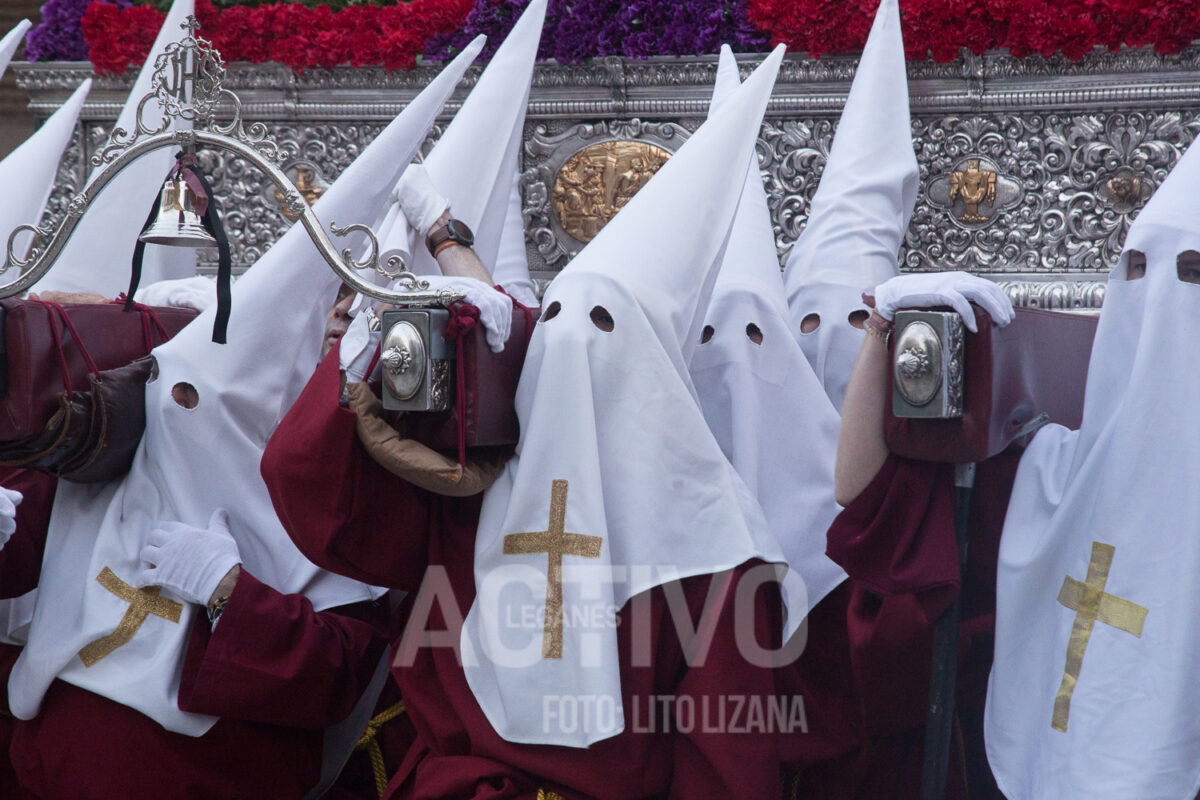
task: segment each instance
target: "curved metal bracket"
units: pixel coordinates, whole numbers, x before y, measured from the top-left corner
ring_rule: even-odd
[[[34,225],[20,225],[8,236],[5,262],[0,274],[16,266],[22,273],[18,279],[0,287],[0,299],[25,292],[45,275],[58,258],[88,207],[119,172],[143,155],[165,147],[177,146],[191,154],[199,145],[230,151],[250,162],[270,178],[284,198],[288,209],[303,225],[320,254],[345,283],[365,295],[401,306],[440,306],[462,299],[462,295],[429,290],[429,283],[410,273],[402,259],[390,257],[386,266],[380,266],[378,239],[369,226],[356,223],[341,227],[331,222],[330,231],[338,237],[361,232],[367,239],[366,256],[356,262],[347,246],[339,253],[307,201],[275,162],[282,154],[262,122],[244,126],[240,98],[221,87],[225,65],[210,44],[194,35],[199,23],[191,16],[181,27],[188,33],[180,42],[170,44],[157,59],[151,90],[140,102],[134,131],[114,130],[110,142],[91,159],[98,168],[85,187],[69,201],[66,215],[53,232]],[[234,109],[232,120],[223,125],[215,121],[215,111],[220,100],[228,101]],[[15,255],[16,238],[26,231],[35,238],[24,258]],[[151,100],[157,101],[163,113],[161,123],[148,123],[143,117]],[[382,288],[357,273],[371,268],[398,289]],[[170,130],[173,118],[193,122],[193,129]]]
[[[428,291],[430,284],[403,269],[397,272],[380,268],[377,237],[367,225],[357,224],[340,227],[334,223],[329,228],[338,237],[354,232],[362,233],[367,238],[367,251],[363,260],[353,260],[350,247],[338,251],[310,206],[283,171],[255,148],[225,134],[202,130],[159,133],[137,141],[96,173],[86,187],[70,201],[66,216],[48,239],[46,230],[30,225],[19,226],[9,237],[6,262],[0,273],[14,267],[23,270],[20,279],[0,287],[0,298],[10,297],[26,291],[45,275],[71,237],[86,209],[121,170],[136,158],[164,147],[183,146],[192,143],[233,152],[258,167],[282,192],[290,211],[297,215],[322,257],[347,285],[373,298],[402,305],[440,305],[444,298],[436,291]],[[36,239],[26,258],[22,259],[14,253],[15,238],[24,230],[33,233]],[[399,291],[379,286],[363,278],[357,270],[373,269],[392,281],[399,281]]]

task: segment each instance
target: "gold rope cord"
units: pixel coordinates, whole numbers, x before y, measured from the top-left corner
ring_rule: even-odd
[[[381,798],[385,795],[388,783],[388,777],[381,746],[378,741],[378,734],[382,726],[405,712],[406,708],[404,701],[400,701],[381,712],[370,720],[355,747],[359,751],[365,750],[370,760],[378,796]]]

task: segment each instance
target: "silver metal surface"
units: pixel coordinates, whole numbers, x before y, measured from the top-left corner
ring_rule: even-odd
[[[455,398],[453,377],[456,352],[455,345],[444,338],[450,312],[441,308],[412,308],[383,311],[380,317],[383,333],[381,341],[381,358],[383,381],[382,403],[385,409],[404,411],[443,411],[452,407]]]
[[[924,406],[934,399],[942,384],[942,343],[938,334],[927,322],[917,320],[910,323],[897,334],[895,341],[894,364],[893,372],[895,385],[906,402],[913,406]]]
[[[401,401],[411,400],[424,383],[428,365],[425,347],[418,329],[408,320],[399,320],[390,326],[382,341],[381,362],[384,381],[389,392]]]
[[[1098,308],[1103,298],[1103,277],[1114,264],[1130,222],[1200,130],[1200,46],[1169,56],[1146,49],[1091,52],[1081,60],[967,53],[951,63],[908,63],[915,146],[923,185],[901,255],[904,271],[966,269],[998,279],[1017,305],[1050,308]],[[544,286],[580,248],[555,220],[550,194],[556,168],[581,148],[604,137],[653,140],[673,151],[705,118],[716,69],[716,57],[630,61],[609,56],[581,65],[538,64],[530,97],[521,180],[528,252],[535,279]],[[225,124],[235,116],[263,123],[287,159],[315,166],[331,182],[440,69],[434,64],[390,73],[380,68],[311,70],[299,75],[277,65],[235,64],[229,68],[225,84],[241,98],[240,109],[224,101],[214,113]],[[760,136],[758,153],[782,263],[803,227],[858,60],[854,57],[807,58],[793,54],[784,61]],[[273,190],[272,182],[232,152],[201,151],[201,162],[223,202],[237,269],[246,269],[288,226],[274,209],[255,200]],[[69,150],[62,172],[79,190],[86,163],[107,136],[134,76],[99,76],[82,114],[82,134]],[[29,93],[34,114],[47,117],[92,70],[84,64],[15,64],[19,85]],[[997,201],[980,205],[978,222],[964,221],[962,200],[949,201],[948,182],[971,158],[996,175]],[[41,228],[52,229],[67,211],[73,192],[58,191]],[[442,114],[443,121],[453,116],[480,73],[472,67]],[[216,255],[201,250],[202,269],[213,270]],[[762,59],[753,55],[740,61],[744,76]],[[438,124],[423,149],[425,153],[443,129]]]
[[[195,197],[191,188],[181,176],[174,176],[166,180],[160,193],[159,209],[154,218],[138,237],[139,241],[152,244],[189,247],[214,247],[217,241],[204,227],[201,218],[195,211]]]
[[[961,417],[963,410],[963,367],[964,345],[962,320],[955,312],[901,311],[896,314],[894,324],[892,365],[893,381],[893,412],[897,417],[946,419]]]

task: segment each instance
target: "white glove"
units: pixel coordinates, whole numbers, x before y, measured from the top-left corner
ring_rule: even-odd
[[[891,321],[896,311],[903,308],[924,308],[943,305],[952,307],[962,318],[970,332],[977,332],[976,318],[969,302],[974,301],[986,310],[996,324],[1003,327],[1013,320],[1014,313],[1011,301],[996,283],[961,271],[903,275],[892,278],[874,288],[875,310],[885,319]]]
[[[429,280],[430,291],[439,291],[447,289],[464,294],[464,302],[478,307],[480,311],[480,321],[484,326],[489,347],[494,352],[502,352],[511,332],[511,325],[513,305],[512,298],[480,280],[471,277],[440,276],[422,276],[420,280]]]
[[[194,527],[180,522],[162,523],[152,530],[139,553],[141,568],[135,576],[135,582],[138,587],[154,585],[161,586],[183,600],[199,605],[206,605],[223,577],[241,561],[237,546],[228,529],[228,515],[224,509],[217,509],[210,518],[207,529]]]
[[[381,331],[370,329],[368,309],[372,309],[377,301],[369,297],[369,304],[363,306],[351,322],[339,343],[340,368],[346,373],[346,380],[350,383],[362,382],[367,379],[366,371],[369,366],[380,343]]]
[[[0,549],[4,546],[16,530],[16,523],[15,519],[16,507],[21,503],[23,496],[20,492],[0,487]]]
[[[135,302],[153,306],[168,306],[194,309],[201,312],[216,302],[216,284],[214,280],[203,276],[159,281],[139,289],[135,294]]]
[[[403,173],[394,190],[394,195],[410,224],[419,236],[424,237],[442,214],[448,209],[449,203],[436,189],[423,164],[411,164]]]

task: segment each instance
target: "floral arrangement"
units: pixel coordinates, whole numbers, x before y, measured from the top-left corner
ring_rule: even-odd
[[[952,60],[963,46],[978,54],[990,49],[1007,48],[1014,56],[1062,54],[1075,61],[1098,45],[1109,48],[1151,46],[1161,53],[1177,52],[1200,35],[1200,4],[1193,0],[900,0],[903,31],[908,59]],[[870,27],[877,0],[748,0],[749,19],[755,26],[771,34],[772,43],[786,42],[791,50],[806,51],[813,56],[861,49]]]
[[[748,19],[746,3],[720,0],[549,0],[539,57],[555,59],[561,63],[576,63],[587,57],[615,55],[640,58],[656,55],[691,55],[717,52],[721,44],[728,42],[737,52],[754,52],[767,49],[770,37],[753,26]],[[462,28],[452,34],[436,37],[427,45],[426,54],[439,59],[449,57],[481,33],[489,35],[484,55],[492,55],[530,0],[476,0]]]
[[[197,0],[196,11],[204,34],[228,61],[279,62],[299,71],[343,64],[358,66],[381,64],[389,69],[410,68],[430,38],[461,28],[471,8],[473,0],[418,0],[386,6],[368,5],[348,6],[336,12],[328,6],[278,2],[254,6],[240,5],[217,9],[210,0]],[[96,72],[123,72],[128,66],[144,63],[165,15],[148,4],[122,9],[106,2],[93,2],[82,17],[81,25]]]
[[[89,51],[80,23],[92,0],[49,0],[41,8],[41,21],[27,35],[25,57],[31,61],[60,60],[87,60]],[[129,0],[118,0],[118,7],[129,7]]]
[[[297,70],[339,65],[382,65],[388,69],[411,68],[420,54],[435,60],[450,57],[480,32],[488,34],[490,55],[530,0],[196,0],[203,32],[229,61],[278,62]],[[762,51],[779,42],[815,57],[859,50],[865,41],[878,0],[550,0],[540,55],[567,64],[598,56],[696,55],[715,52],[724,41],[740,52]],[[965,47],[976,53],[1005,47],[1015,55],[1059,53],[1076,60],[1095,47],[1152,46],[1161,53],[1177,52],[1200,35],[1200,3],[1195,0],[899,0],[908,58],[950,61]],[[143,62],[161,25],[163,0],[131,5],[131,0],[49,0],[43,8],[43,22],[30,31],[26,56],[31,60],[73,60],[89,57],[98,72],[119,72]]]

